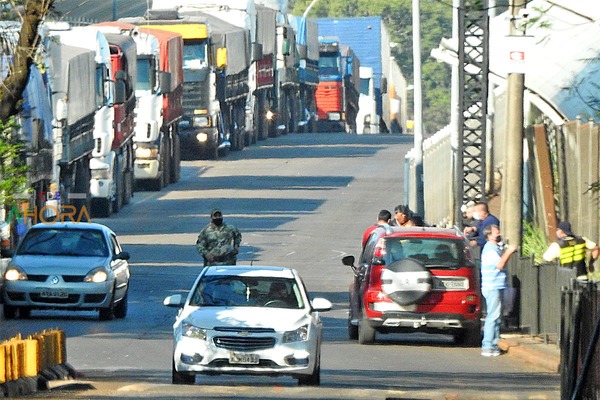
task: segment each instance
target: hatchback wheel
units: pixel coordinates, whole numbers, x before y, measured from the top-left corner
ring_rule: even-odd
[[[118,319],[121,319],[126,317],[128,309],[128,291],[127,291],[122,299],[118,302],[114,308],[114,317]]]
[[[372,327],[371,327],[367,319],[363,317],[359,322],[358,331],[358,340],[359,344],[373,344],[375,340],[376,330]]]
[[[111,300],[110,304],[108,307],[99,309],[99,319],[103,321],[111,320],[115,317],[114,310],[115,310],[113,301]]]
[[[478,323],[476,326],[467,327],[460,331],[455,335],[455,341],[456,343],[465,347],[477,347],[481,346],[482,337],[481,333],[481,329]]]
[[[172,383],[174,384],[178,384],[193,385],[195,382],[195,375],[193,374],[185,373],[181,373],[177,371],[176,370],[174,361],[173,360],[172,371]]]

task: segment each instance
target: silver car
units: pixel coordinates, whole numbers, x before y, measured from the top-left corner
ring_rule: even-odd
[[[128,292],[130,273],[128,262],[129,254],[123,251],[114,232],[104,225],[93,223],[64,222],[48,224],[41,223],[33,226],[22,239],[4,272],[4,287],[2,293],[5,319],[30,317],[31,309],[98,310],[100,319],[124,318],[127,313]]]
[[[170,296],[163,301],[165,305],[180,308],[174,326],[174,339],[172,380],[173,384],[195,384],[195,374],[246,374],[287,375],[297,378],[300,385],[320,385],[320,358],[322,335],[320,312],[331,309],[331,303],[323,298],[316,298],[311,301],[296,270],[280,267],[239,266],[212,266],[203,269],[185,300],[180,293]]]

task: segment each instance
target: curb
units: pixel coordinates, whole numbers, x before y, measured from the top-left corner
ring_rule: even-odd
[[[501,338],[498,343],[498,346],[509,355],[511,355],[521,359],[529,363],[534,364],[550,372],[557,373],[559,372],[560,362],[560,355],[557,356],[551,355],[545,352],[536,350],[530,346],[523,346],[519,343]]]

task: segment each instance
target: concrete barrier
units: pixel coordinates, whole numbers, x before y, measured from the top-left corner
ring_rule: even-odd
[[[63,332],[57,329],[51,329],[23,338],[20,334],[0,344],[0,392],[6,397],[13,397],[30,394],[40,389],[47,389],[49,379],[67,379],[75,377],[75,372],[66,362],[66,338]]]

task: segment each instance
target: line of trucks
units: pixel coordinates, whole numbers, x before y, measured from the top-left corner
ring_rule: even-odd
[[[258,141],[290,132],[313,132],[330,129],[367,133],[371,127],[357,129],[362,70],[351,48],[334,39],[318,37],[318,21],[287,15],[287,0],[154,0],[144,16],[123,18],[117,21],[78,26],[63,22],[45,22],[40,30],[40,44],[23,97],[23,107],[19,117],[19,137],[25,144],[23,156],[27,161],[30,191],[25,197],[30,206],[22,215],[33,222],[59,217],[66,206],[73,210],[71,217],[107,217],[129,203],[136,188],[158,190],[179,180],[181,157],[216,159],[231,150],[239,150]],[[20,27],[19,23],[5,22],[0,27],[4,39],[0,64],[3,77],[8,74]]]

